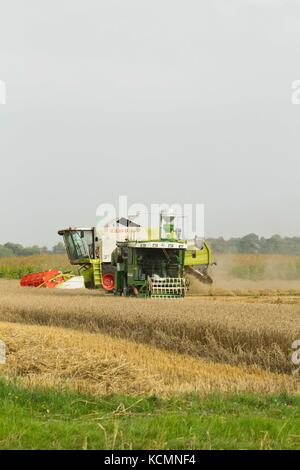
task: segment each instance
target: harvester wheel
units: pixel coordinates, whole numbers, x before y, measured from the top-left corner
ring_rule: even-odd
[[[112,273],[107,273],[103,275],[102,280],[102,285],[104,289],[108,291],[112,291],[114,289],[115,285],[115,281],[114,274]]]

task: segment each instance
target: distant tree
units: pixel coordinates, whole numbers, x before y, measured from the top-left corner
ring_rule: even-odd
[[[10,249],[3,245],[0,245],[0,258],[5,257],[9,257],[14,256],[14,252]]]
[[[230,238],[226,244],[226,252],[229,253],[235,253],[239,252],[239,245],[238,247],[239,241],[241,239],[237,238]]]
[[[260,252],[260,242],[259,238],[256,234],[252,233],[251,233],[239,239],[237,243],[237,247],[239,252],[244,253],[256,253]]]
[[[52,252],[56,254],[65,253],[65,247],[63,243],[62,242],[58,242],[57,244],[53,246],[52,251]]]
[[[282,254],[283,248],[284,242],[283,244],[283,239],[278,235],[273,235],[273,236],[267,239],[263,238],[261,240],[261,252],[266,253],[275,253]]]
[[[215,239],[211,238],[208,238],[207,241],[211,247],[214,252],[218,253],[222,253],[226,252],[226,249],[227,243],[224,239],[223,237],[220,237]]]
[[[282,237],[279,235],[274,235],[269,238],[259,237],[255,233],[251,233],[243,237],[231,238],[229,240],[225,240],[221,237],[217,238],[211,238],[207,239],[212,249],[217,253],[262,253],[271,254],[294,255],[300,255],[300,237]]]
[[[41,253],[41,250],[39,246],[35,245],[28,247],[23,248],[21,255],[24,256],[28,256]]]
[[[4,246],[10,250],[12,251],[15,256],[19,256],[22,255],[23,249],[24,249],[22,245],[21,244],[17,244],[8,242]]]

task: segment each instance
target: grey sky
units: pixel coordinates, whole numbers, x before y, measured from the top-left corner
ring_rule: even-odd
[[[202,203],[206,204],[206,235],[227,237],[253,232],[267,236],[277,232],[283,235],[300,235],[299,204],[300,196],[299,171],[299,145],[300,106],[291,105],[291,82],[300,78],[300,3],[295,0],[150,0],[46,0],[11,0],[0,5],[0,79],[5,80],[7,88],[7,105],[0,105],[0,146],[1,168],[0,242],[14,241],[52,245],[57,240],[56,229],[69,225],[92,225],[96,223],[96,207],[103,202],[116,202],[119,194],[127,194],[130,202]]]

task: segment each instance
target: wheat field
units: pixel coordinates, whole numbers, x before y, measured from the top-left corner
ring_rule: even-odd
[[[105,395],[113,393],[132,395],[146,395],[153,394],[163,397],[187,393],[208,394],[212,392],[250,392],[269,393],[290,392],[299,394],[300,384],[296,377],[283,374],[267,372],[258,367],[235,366],[210,362],[184,354],[163,351],[155,347],[123,339],[118,339],[102,334],[95,334],[54,327],[46,327],[0,322],[0,336],[7,346],[7,364],[2,367],[2,375],[8,379],[18,379],[24,387],[56,388],[60,390],[72,389],[78,392]]]
[[[257,366],[271,372],[288,373],[296,373],[290,358],[292,342],[300,337],[300,313],[298,304],[280,303],[261,303],[245,302],[241,299],[237,302],[232,302],[198,297],[181,300],[160,300],[121,298],[105,295],[87,290],[67,291],[52,289],[21,288],[16,281],[0,281],[0,321],[21,324],[48,326],[109,335],[116,339],[126,339],[138,344],[149,345],[164,351],[170,351],[225,364],[238,365]]]
[[[58,269],[64,271],[73,271],[77,272],[77,268],[69,263],[67,256],[64,254],[52,254],[44,253],[28,256],[17,256],[0,258],[0,278],[13,279],[18,279],[26,274],[51,269]]]

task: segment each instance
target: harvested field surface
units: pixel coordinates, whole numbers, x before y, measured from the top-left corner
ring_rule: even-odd
[[[160,350],[152,346],[144,345],[126,340],[113,338],[107,335],[87,333],[59,328],[12,324],[0,322],[0,336],[7,346],[7,364],[1,367],[1,374],[9,379],[17,378],[22,386],[27,387],[52,388],[97,394],[157,395],[162,397],[190,393],[208,394],[212,392],[231,392],[280,393],[285,392],[300,393],[300,382],[295,378],[287,375],[270,373],[255,367],[240,367],[206,362],[202,359]]]
[[[0,365],[0,449],[201,449],[299,449],[299,406],[300,388],[299,371],[290,360],[291,342],[300,337],[300,315],[297,290],[263,286],[259,291],[249,286],[233,291],[219,284],[198,295],[181,300],[149,300],[121,298],[95,291],[27,288],[21,288],[17,281],[0,280],[0,340],[6,344],[6,363]]]
[[[200,357],[216,362],[223,362],[234,365],[242,364],[262,367],[267,370],[285,373],[296,372],[290,359],[291,345],[294,340],[300,338],[300,310],[298,305],[279,303],[261,303],[214,301],[199,297],[185,299],[177,301],[116,298],[108,295],[102,297],[98,292],[84,291],[70,291],[27,288],[20,288],[17,282],[1,280],[0,285],[0,321],[63,327],[108,334],[116,338],[125,338],[138,343],[148,344],[163,349]]]

